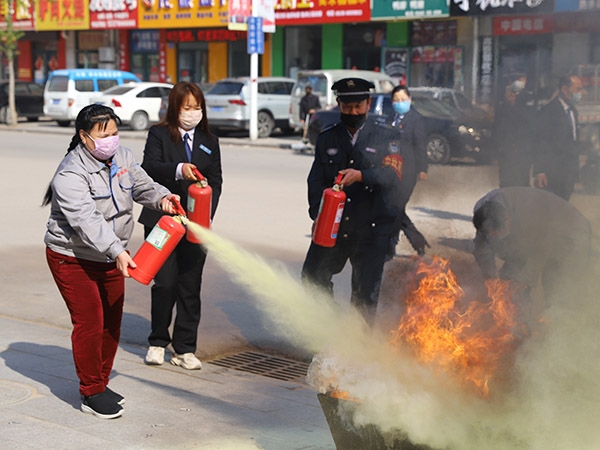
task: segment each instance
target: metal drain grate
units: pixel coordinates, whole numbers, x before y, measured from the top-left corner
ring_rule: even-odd
[[[309,365],[305,363],[288,359],[255,352],[243,352],[209,361],[210,363],[218,366],[237,370],[272,378],[285,381],[303,381],[306,376]]]

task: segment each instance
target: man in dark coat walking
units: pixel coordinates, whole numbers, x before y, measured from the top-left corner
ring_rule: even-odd
[[[571,76],[560,79],[558,95],[541,110],[538,117],[538,124],[536,136],[534,140],[534,162],[533,169],[535,186],[552,192],[568,201],[572,193],[579,174],[579,148],[577,144],[578,136],[578,115],[575,105],[581,98],[582,83],[580,78],[576,76]]]

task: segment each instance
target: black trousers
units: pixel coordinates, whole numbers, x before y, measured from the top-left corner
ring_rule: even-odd
[[[409,242],[415,251],[420,255],[424,255],[425,251],[425,247],[429,247],[429,244],[424,236],[416,227],[404,210],[395,221],[393,230],[391,234],[389,242],[388,256],[390,259],[394,257],[396,245],[399,243],[399,235],[401,231],[405,234]]]
[[[151,333],[148,339],[150,345],[164,347],[171,344],[175,352],[179,354],[196,352],[197,336],[201,315],[201,299],[200,294],[203,268],[206,260],[206,253],[200,245],[188,242],[184,236],[155,277],[151,290]],[[172,339],[169,332],[175,306],[177,311],[173,327]],[[145,226],[146,238],[153,228]]]
[[[333,298],[333,286],[332,277],[342,271],[348,259],[352,267],[352,287],[351,304],[359,310],[367,322],[371,324],[374,320],[380,291],[384,264],[390,235],[386,234],[380,236],[376,236],[366,241],[357,242],[339,239],[333,248],[321,247],[311,242],[302,270],[302,282],[308,282],[321,288]]]

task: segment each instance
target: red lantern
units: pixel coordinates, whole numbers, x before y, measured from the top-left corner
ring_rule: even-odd
[[[346,194],[342,191],[341,182],[343,175],[339,174],[333,187],[324,190],[320,206],[312,239],[315,244],[325,247],[334,247],[336,242],[339,228],[342,219],[346,198]]]

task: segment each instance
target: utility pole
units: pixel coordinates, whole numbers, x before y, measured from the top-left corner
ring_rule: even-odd
[[[250,105],[249,134],[250,140],[254,141],[258,139],[257,117],[258,87],[257,83],[259,54],[264,53],[264,36],[262,26],[262,17],[259,17],[259,10],[260,0],[252,0],[251,7],[251,17],[248,18],[248,53],[250,53]]]
[[[18,54],[17,47],[17,41],[23,37],[25,33],[19,30],[15,31],[13,26],[14,0],[2,0],[2,7],[0,11],[6,22],[6,29],[0,29],[0,50],[5,56],[8,62],[9,94],[9,99],[8,110],[5,115],[4,119],[8,125],[17,126],[17,116],[15,100],[15,82],[14,57]]]

